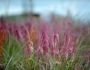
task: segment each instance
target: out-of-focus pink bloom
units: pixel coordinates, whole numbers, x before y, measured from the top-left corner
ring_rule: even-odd
[[[59,49],[56,48],[52,48],[52,55],[58,55],[59,53]]]
[[[1,17],[0,20],[0,24],[1,24],[3,29],[6,29],[7,27],[6,22],[6,18],[5,17]]]
[[[13,29],[14,33],[15,37],[16,36],[19,41],[23,40],[22,39],[21,30],[20,32],[19,24],[15,23],[13,25],[14,31]]]
[[[43,50],[45,53],[48,52],[49,46],[48,38],[46,33],[43,31],[42,34],[42,46]]]
[[[48,25],[47,27],[48,23],[47,25],[43,23],[40,22],[41,25],[39,26],[40,28],[39,27],[40,33],[40,37],[37,39],[41,40],[41,44],[44,54],[47,53],[48,53],[49,49],[49,43],[48,30]],[[39,39],[40,38],[42,39]]]
[[[43,49],[40,47],[38,47],[35,52],[36,52],[37,55],[39,55],[43,54]]]
[[[30,54],[33,50],[32,44],[33,46],[33,44],[30,39],[28,30],[27,29],[24,25],[22,25],[20,26],[21,30],[21,33],[24,39],[24,41],[26,45],[26,47],[24,47],[23,52],[26,54]]]
[[[66,33],[65,33],[60,45],[60,51],[62,51],[62,54],[65,55],[70,52],[71,53],[75,52],[74,51],[75,46],[74,45],[74,41],[71,35],[70,30],[67,30]]]
[[[52,55],[56,55],[59,54],[59,49],[57,45],[58,45],[59,39],[59,35],[58,34],[54,34],[52,38],[53,38],[51,50],[50,50]]]
[[[31,22],[26,22],[25,25],[28,29],[29,30],[30,30],[32,25]]]
[[[9,33],[13,35],[14,33],[13,23],[9,23],[8,26],[8,31],[11,32]]]
[[[58,34],[54,34],[54,40],[55,42],[59,42],[59,35]]]
[[[20,25],[14,22],[10,22],[7,27],[8,30],[10,34],[16,36],[14,37],[18,37],[17,38],[21,43],[22,39],[22,35],[20,29]]]
[[[58,34],[54,34],[54,46],[56,46],[56,45],[59,41],[59,35]]]

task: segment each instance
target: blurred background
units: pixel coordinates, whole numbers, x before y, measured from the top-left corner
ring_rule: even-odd
[[[38,16],[46,19],[50,19],[48,18],[53,14],[57,15],[58,16],[62,16],[71,15],[73,19],[77,20],[78,19],[84,22],[86,22],[90,20],[90,15],[89,17],[90,13],[90,8],[89,10],[90,5],[90,1],[88,0],[0,0],[0,16],[10,16],[8,17],[14,16],[12,17],[16,18],[14,17],[23,15],[32,14],[34,16]]]

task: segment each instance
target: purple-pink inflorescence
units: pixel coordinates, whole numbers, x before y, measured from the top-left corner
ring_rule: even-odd
[[[60,51],[61,51],[63,55],[67,55],[67,53],[73,53],[75,48],[74,43],[73,37],[72,37],[70,29],[67,29],[62,40],[60,44]]]
[[[33,49],[32,50],[32,45],[33,45],[30,39],[28,29],[24,26],[26,25],[21,25],[20,27],[22,36],[26,45],[23,50],[23,53],[28,54],[30,54],[31,53]]]

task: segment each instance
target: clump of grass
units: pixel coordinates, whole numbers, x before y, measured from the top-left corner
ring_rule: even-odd
[[[83,34],[85,33],[89,35],[89,33],[87,31],[86,27],[82,26],[79,28],[78,29],[76,25],[76,27],[72,28],[73,24],[71,20],[70,23],[66,18],[65,21],[61,20],[53,20],[55,21],[52,26],[52,23],[40,20],[36,22],[40,24],[35,24],[35,25],[31,23],[25,24],[20,24],[12,22],[13,23],[9,23],[10,26],[7,27],[7,31],[6,35],[5,40],[2,46],[3,53],[2,60],[2,64],[4,65],[4,69],[7,70],[82,70],[80,69],[85,70],[85,69],[87,70],[89,69],[89,65],[90,59],[89,55],[86,55],[89,57],[82,58],[84,57],[83,53],[90,53],[85,51],[87,51],[86,46],[88,46],[87,39],[86,35]],[[86,50],[83,51],[83,48],[86,49]],[[34,28],[35,28],[33,33],[33,29]],[[33,38],[31,40],[31,37],[33,37]],[[34,36],[34,38],[32,35],[33,34]],[[64,23],[65,25],[65,26],[63,25]],[[82,30],[83,28],[84,32]],[[30,51],[33,50],[32,52]],[[32,27],[33,25],[33,28]],[[88,41],[89,43],[89,40]]]
[[[3,54],[2,58],[2,62],[5,66],[5,70],[9,70],[22,69],[23,68],[22,64],[23,65],[22,61],[23,62],[24,55],[23,57],[22,53],[21,45],[18,41],[17,38],[16,38],[8,33],[6,36],[5,40],[2,46]]]

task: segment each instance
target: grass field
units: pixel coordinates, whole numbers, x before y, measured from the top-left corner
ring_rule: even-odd
[[[65,17],[63,17],[57,18],[55,17],[51,17],[49,21],[43,19],[37,18],[30,18],[20,19],[21,21],[14,20],[9,18],[7,21],[5,17],[3,18],[1,18],[0,23],[0,70],[90,70],[90,37],[90,28],[89,21],[87,24],[83,24],[82,22],[75,21],[69,16]]]

